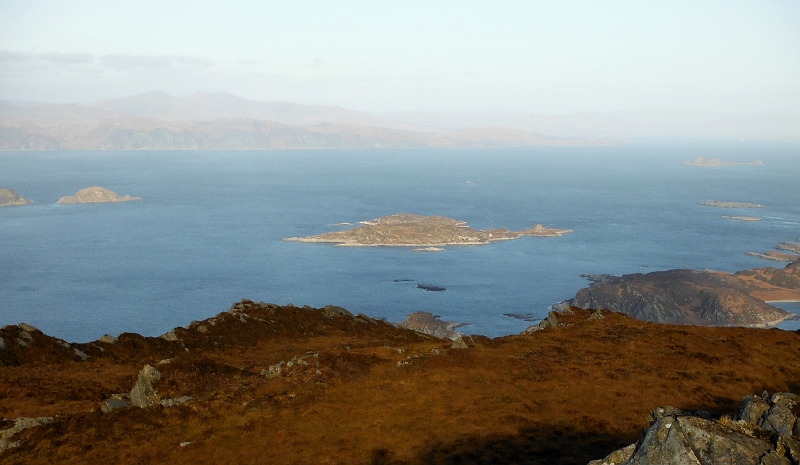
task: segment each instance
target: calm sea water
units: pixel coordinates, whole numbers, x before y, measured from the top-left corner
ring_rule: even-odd
[[[153,336],[223,311],[240,298],[318,307],[330,304],[398,322],[408,313],[426,309],[448,320],[470,323],[464,331],[494,336],[519,332],[531,323],[502,315],[515,312],[544,316],[551,304],[570,297],[587,284],[581,273],[634,273],[685,267],[731,271],[761,266],[784,266],[743,255],[749,250],[767,251],[780,242],[800,238],[800,145],[723,143],[696,145],[635,144],[621,147],[419,150],[216,152],[96,152],[0,153],[0,187],[9,187],[36,201],[33,205],[0,209],[0,325],[28,322],[48,333],[76,342],[129,330]],[[281,241],[284,237],[310,235],[341,228],[330,224],[367,220],[399,212],[443,215],[465,220],[473,227],[523,229],[535,223],[575,230],[562,238],[525,238],[482,246],[452,247],[441,253],[416,253],[400,248],[348,248]],[[94,184],[144,198],[141,202],[95,205],[56,205],[58,198]],[[763,160],[764,165],[703,168],[682,166],[680,162],[702,156],[736,160]],[[765,204],[760,210],[720,209],[697,204],[708,199]],[[720,215],[763,216],[759,223],[723,220]],[[445,292],[429,292],[415,288],[418,282],[447,288]]]

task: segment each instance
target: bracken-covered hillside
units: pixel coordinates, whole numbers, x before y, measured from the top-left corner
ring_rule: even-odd
[[[634,442],[648,425],[647,414],[654,407],[668,405],[690,411],[705,409],[716,415],[737,413],[743,395],[770,391],[800,391],[800,333],[779,330],[677,326],[643,322],[617,313],[577,310],[558,316],[559,325],[524,335],[493,339],[473,336],[454,341],[439,339],[334,307],[322,309],[286,307],[242,301],[225,313],[153,339],[129,333],[86,344],[66,344],[24,324],[0,329],[0,403],[1,431],[29,424],[10,421],[20,417],[40,418],[41,425],[21,430],[5,441],[19,444],[0,453],[0,464],[93,463],[452,464],[584,464]],[[144,393],[156,403],[149,408],[123,407]]]

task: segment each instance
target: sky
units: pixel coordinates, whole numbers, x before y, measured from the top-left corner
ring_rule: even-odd
[[[581,0],[473,1],[294,0],[290,1],[0,0],[0,100],[80,103],[159,90],[178,96],[199,92],[226,92],[250,99],[333,105],[364,111],[381,112],[413,111],[462,114],[603,112],[652,107],[731,113],[798,112],[800,108],[800,0],[650,1]]]

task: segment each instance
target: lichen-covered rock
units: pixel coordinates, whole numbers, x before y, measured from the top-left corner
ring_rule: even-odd
[[[760,396],[749,395],[744,397],[741,409],[735,420],[725,416],[719,420],[713,420],[710,415],[701,415],[707,418],[672,407],[660,407],[652,410],[648,418],[651,424],[642,437],[636,444],[614,452],[603,459],[592,461],[589,465],[750,465],[800,465],[800,441],[792,435],[792,429],[798,422],[791,410],[798,400],[796,395],[789,393],[778,393],[770,397],[766,392]]]
[[[632,455],[636,447],[635,443],[615,451],[610,454],[602,459],[592,461],[587,465],[619,465],[623,463],[629,459]]]
[[[796,463],[800,463],[800,439],[796,439],[783,437],[781,440],[787,455]]]
[[[455,336],[452,340],[451,348],[454,349],[464,349],[468,348],[468,346],[463,339],[461,335]]]
[[[606,318],[603,314],[601,309],[596,309],[588,318],[588,320],[603,320]]]
[[[757,425],[762,416],[770,409],[770,404],[759,396],[747,395],[744,396],[741,408],[737,416],[738,419],[744,421],[750,425]]]
[[[116,343],[117,339],[117,338],[108,334],[104,334],[99,340],[99,342],[109,343],[111,344]]]
[[[104,413],[109,413],[116,410],[130,407],[131,405],[129,401],[121,396],[112,396],[112,397],[104,401],[101,407],[101,411]]]
[[[160,404],[164,407],[171,407],[175,406],[180,405],[192,399],[190,396],[182,396],[177,398],[173,398],[161,399]]]
[[[9,448],[16,447],[19,445],[19,441],[11,441],[11,438],[16,434],[26,429],[38,426],[42,424],[50,423],[53,419],[52,417],[39,417],[33,418],[25,417],[21,417],[14,420],[14,425],[10,428],[0,431],[0,453]]]
[[[260,374],[268,379],[273,379],[279,377],[285,364],[284,362],[280,362],[280,363],[269,366],[268,369],[261,370]]]
[[[323,314],[329,317],[353,317],[353,314],[347,310],[341,307],[330,305],[328,305],[323,308]]]
[[[73,348],[73,351],[77,357],[78,356],[81,360],[82,361],[87,361],[89,357],[89,355],[80,350],[76,348]]]
[[[795,423],[797,420],[796,416],[791,412],[790,407],[785,404],[781,404],[775,403],[759,422],[757,425],[766,430],[773,432],[781,436],[789,437],[792,436]]]
[[[140,372],[136,383],[130,392],[130,402],[132,406],[144,408],[159,404],[161,399],[152,384],[160,379],[161,374],[156,368],[146,364]]]
[[[37,328],[33,326],[23,322],[18,325],[22,330],[31,333],[36,332],[40,332]]]
[[[175,332],[174,331],[170,331],[158,337],[167,341],[177,341],[179,340]]]

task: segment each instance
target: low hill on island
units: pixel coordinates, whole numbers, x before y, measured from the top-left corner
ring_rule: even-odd
[[[111,203],[141,200],[141,197],[133,197],[127,194],[123,196],[118,195],[117,193],[108,189],[101,187],[90,187],[88,188],[82,189],[72,196],[67,196],[63,197],[58,200],[58,204],[73,204],[96,203]]]
[[[362,221],[362,225],[346,231],[331,232],[313,236],[285,238],[285,241],[321,243],[334,243],[340,246],[388,246],[411,247],[431,247],[451,245],[482,245],[495,241],[516,239],[524,236],[557,237],[573,231],[567,230],[548,228],[538,224],[527,230],[514,231],[503,228],[495,229],[476,230],[470,227],[463,221],[441,216],[427,216],[399,213],[369,221]]]
[[[778,330],[676,326],[639,321],[618,313],[573,308],[560,314],[552,326],[529,334],[491,339],[477,335],[442,339],[331,306],[317,309],[242,301],[216,316],[175,329],[158,338],[129,333],[85,343],[66,343],[24,324],[0,328],[0,451],[1,464],[167,463],[176,464],[258,463],[285,464],[311,463],[416,465],[420,464],[586,464],[636,442],[650,422],[657,433],[673,420],[681,431],[705,431],[729,446],[778,455],[777,444],[792,444],[786,430],[800,412],[786,395],[750,401],[753,407],[740,416],[741,398],[754,393],[800,391],[800,333]],[[792,464],[788,446],[782,446],[780,463]],[[639,446],[634,455],[647,454]]]
[[[13,190],[8,188],[0,188],[0,207],[8,206],[25,205],[31,203],[31,201],[23,197]]]

